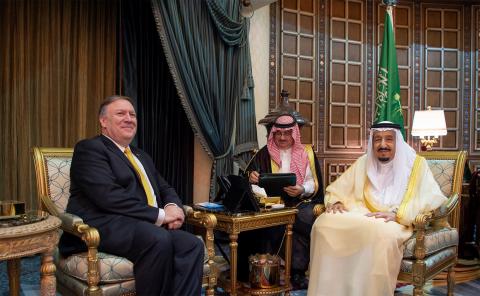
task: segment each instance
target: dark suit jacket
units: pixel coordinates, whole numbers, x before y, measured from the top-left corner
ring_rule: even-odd
[[[130,226],[137,221],[146,221],[154,224],[158,217],[159,208],[148,206],[146,195],[136,171],[122,151],[108,138],[102,135],[89,139],[80,141],[75,147],[70,172],[71,181],[70,196],[66,211],[82,218],[84,222],[98,229],[101,237],[99,249],[112,253],[111,248],[115,249],[114,254],[125,255],[134,236],[134,228]],[[158,173],[151,158],[143,151],[134,147],[130,147],[132,151],[141,162],[144,167],[155,193],[158,206],[162,208],[169,203],[174,203],[181,207],[181,202],[175,191]],[[65,255],[84,250],[84,245],[71,235],[63,235],[60,244],[60,251]]]

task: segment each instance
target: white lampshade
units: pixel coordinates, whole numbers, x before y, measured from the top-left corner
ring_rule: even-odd
[[[414,116],[411,134],[414,136],[424,137],[428,136],[432,136],[436,137],[445,135],[447,134],[446,123],[444,114],[444,110],[423,110],[419,111],[415,111]]]

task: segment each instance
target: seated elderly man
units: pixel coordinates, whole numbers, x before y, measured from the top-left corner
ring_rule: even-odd
[[[313,226],[311,236],[310,284],[308,290],[308,295],[375,295],[382,296],[394,294],[404,248],[403,243],[412,235],[412,223],[418,214],[436,209],[446,200],[434,178],[425,159],[417,154],[404,140],[400,131],[400,126],[389,122],[382,122],[372,126],[366,155],[361,157],[344,173],[325,190],[326,213],[318,217]]]

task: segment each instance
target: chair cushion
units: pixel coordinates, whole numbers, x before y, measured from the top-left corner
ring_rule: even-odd
[[[57,280],[57,284],[67,288],[68,290],[68,294],[62,294],[65,295],[87,295],[86,292],[88,288],[87,283],[67,275],[60,270],[57,270],[56,276]],[[101,296],[108,296],[131,295],[135,295],[135,280],[129,280],[124,282],[108,284],[98,285],[102,292]]]
[[[425,238],[425,247],[426,257],[441,250],[450,247],[458,245],[458,233],[456,229],[448,228],[442,228],[444,229],[436,230],[430,229],[426,231]],[[403,258],[408,259],[413,259],[416,242],[416,238],[414,235],[405,242],[405,248]]]
[[[121,282],[134,279],[133,270],[133,263],[125,258],[101,252],[98,252],[100,284],[108,284]],[[75,254],[65,258],[59,257],[56,263],[57,267],[65,273],[82,281],[87,281],[87,252]]]
[[[440,264],[448,260],[456,258],[456,247],[450,247],[439,252],[435,254],[425,258],[426,270],[427,275],[430,270],[434,269]],[[400,267],[401,272],[412,273],[412,271],[414,260],[403,259],[401,263],[401,269]]]

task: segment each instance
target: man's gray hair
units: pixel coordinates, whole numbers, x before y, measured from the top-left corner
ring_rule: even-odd
[[[126,96],[117,95],[113,95],[108,97],[100,104],[98,115],[100,117],[105,115],[106,111],[106,107],[112,103],[118,100],[125,100],[129,102],[133,105],[135,105],[134,104],[131,98]]]

